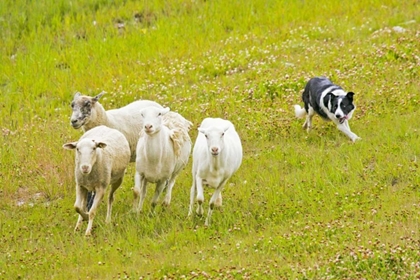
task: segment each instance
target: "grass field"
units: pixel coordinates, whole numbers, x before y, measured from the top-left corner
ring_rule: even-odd
[[[419,171],[420,149],[420,2],[416,0],[298,1],[146,0],[0,1],[0,195],[0,279],[370,279],[420,279],[420,180]],[[123,185],[116,193],[112,225],[105,224],[105,202],[99,208],[92,237],[85,238],[82,232],[72,232],[78,216],[74,210],[74,154],[61,148],[64,143],[78,139],[83,133],[70,127],[70,102],[76,90],[91,96],[107,91],[101,102],[106,109],[118,108],[138,99],[154,100],[180,113],[195,124],[190,136],[195,139],[200,121],[209,116],[231,119],[243,141],[244,157],[242,165],[223,192],[224,206],[213,213],[212,225],[207,228],[199,217],[187,218],[191,181],[191,162],[180,175],[174,188],[171,207],[164,211],[160,205],[155,216],[150,216],[150,194],[142,214],[132,214],[134,163],[129,166]],[[326,75],[347,90],[355,92],[356,113],[350,123],[353,131],[363,139],[354,144],[332,124],[315,117],[313,130],[308,134],[302,128],[303,120],[295,119],[292,104],[301,104],[301,94],[308,78]],[[212,190],[205,192],[206,206]]]

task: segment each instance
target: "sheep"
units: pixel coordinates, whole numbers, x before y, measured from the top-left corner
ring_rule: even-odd
[[[242,158],[243,154],[241,140],[233,125],[230,121],[219,118],[205,118],[198,129],[199,133],[196,140],[193,150],[193,158],[192,173],[193,181],[190,193],[190,203],[188,216],[191,216],[195,197],[197,191],[197,198],[198,206],[196,211],[198,215],[203,216],[203,211],[202,204],[204,200],[203,189],[203,185],[207,185],[216,189],[210,199],[208,213],[205,222],[205,226],[209,226],[212,213],[215,205],[219,207],[222,205],[222,198],[221,193],[226,183],[239,168],[242,162]]]
[[[183,118],[180,114],[174,113],[169,126],[163,122],[163,118],[171,110],[168,108],[162,109],[155,107],[149,107],[141,110],[141,115],[143,119],[143,128],[138,142],[136,156],[136,164],[135,185],[133,189],[134,199],[133,208],[135,212],[141,212],[146,194],[146,187],[149,182],[156,184],[155,192],[152,201],[152,213],[153,213],[159,197],[163,190],[167,188],[165,197],[163,203],[164,206],[170,206],[172,189],[174,185],[176,177],[188,162],[192,144],[188,132],[193,123]]]
[[[129,163],[131,154],[128,142],[123,134],[117,130],[109,128],[105,126],[98,126],[89,130],[76,142],[64,143],[63,148],[70,150],[76,149],[75,160],[76,200],[74,206],[76,211],[79,215],[75,228],[75,231],[79,230],[83,221],[88,219],[88,226],[85,235],[87,236],[91,235],[93,221],[98,207],[104,196],[107,186],[111,184],[111,189],[109,194],[106,220],[107,224],[111,222],[112,205],[114,198],[114,192],[122,183],[125,171]],[[95,195],[92,206],[87,212],[87,202],[88,192],[95,191]]]
[[[136,148],[141,128],[142,127],[141,122],[140,110],[147,107],[152,106],[159,108],[163,108],[161,105],[153,101],[147,100],[143,100],[135,101],[123,107],[106,111],[98,101],[103,96],[104,92],[94,97],[85,96],[78,92],[74,96],[71,106],[73,112],[71,116],[71,126],[76,129],[82,128],[84,132],[85,132],[97,126],[102,125],[116,129],[123,133],[129,143],[131,154],[130,162],[135,162],[136,152]]]

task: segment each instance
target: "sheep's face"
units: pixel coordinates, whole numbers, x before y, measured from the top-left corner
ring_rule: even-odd
[[[66,149],[76,149],[76,168],[79,168],[79,172],[84,175],[87,175],[91,173],[92,169],[96,162],[97,158],[97,148],[105,148],[106,144],[102,142],[97,142],[91,139],[83,139],[78,142],[74,142],[65,144],[62,146]]]
[[[83,96],[79,93],[76,93],[72,102],[71,101],[72,113],[71,120],[71,124],[73,128],[77,129],[81,127],[87,123],[91,115],[93,106],[99,99],[103,94],[103,93],[95,97]]]
[[[143,125],[144,133],[145,131],[148,135],[152,135],[160,131],[162,126],[162,116],[171,110],[168,108],[160,109],[162,108],[152,107],[148,107],[142,110],[141,111],[141,115],[143,119]]]
[[[205,137],[206,138],[209,151],[212,156],[217,156],[223,151],[224,147],[224,139],[225,133],[227,129],[228,128],[224,129],[213,127],[212,128],[208,128],[204,129],[200,128],[198,129],[200,133],[202,133]]]

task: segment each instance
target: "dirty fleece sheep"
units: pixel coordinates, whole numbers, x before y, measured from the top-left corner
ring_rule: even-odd
[[[135,162],[136,148],[139,136],[139,133],[142,127],[142,119],[140,113],[141,109],[152,106],[159,108],[163,108],[161,105],[153,101],[143,100],[135,101],[123,107],[106,111],[98,101],[105,93],[102,93],[94,97],[92,97],[81,95],[79,92],[74,95],[73,101],[71,103],[72,110],[71,123],[72,127],[76,129],[82,128],[85,132],[97,126],[102,125],[119,130],[126,138],[129,143],[131,154],[130,162]]]
[[[106,221],[108,224],[111,220],[112,205],[114,198],[114,192],[122,183],[126,168],[130,160],[130,151],[128,142],[122,133],[117,130],[109,128],[105,126],[98,126],[88,131],[76,142],[64,144],[63,148],[71,150],[76,149],[75,158],[76,201],[74,206],[79,215],[75,230],[76,231],[80,228],[83,221],[88,219],[88,226],[85,235],[89,236],[91,233],[93,221],[98,207],[104,196],[107,186],[111,184],[111,189],[109,194]],[[95,197],[91,208],[87,212],[87,200],[88,192],[95,191]]]
[[[163,203],[167,207],[171,201],[171,194],[176,178],[180,171],[184,168],[188,161],[192,146],[188,131],[193,124],[177,113],[173,113],[171,117],[166,120],[165,124],[162,119],[169,114],[170,108],[161,109],[154,107],[149,107],[140,111],[143,118],[143,129],[137,145],[135,185],[133,190],[134,198],[134,211],[141,212],[146,194],[146,187],[148,183],[156,183],[155,193],[152,199],[152,211],[153,213],[159,197],[166,186],[166,194]]]
[[[199,216],[203,215],[203,209],[202,204],[204,200],[203,189],[203,185],[207,185],[216,189],[210,200],[208,214],[205,223],[206,227],[209,225],[214,206],[221,206],[222,202],[222,198],[221,193],[228,179],[237,171],[241,164],[242,160],[242,147],[240,138],[236,131],[234,126],[230,121],[218,118],[205,118],[198,129],[199,133],[196,140],[193,151],[193,164],[192,169],[193,183],[191,188],[190,197],[189,216],[191,215],[196,193],[197,191],[197,197],[198,206],[196,211]]]

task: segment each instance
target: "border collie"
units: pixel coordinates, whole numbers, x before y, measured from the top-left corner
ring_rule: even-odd
[[[302,97],[304,104],[304,108],[298,105],[294,105],[296,117],[299,118],[303,118],[306,114],[306,120],[303,126],[309,132],[312,122],[312,117],[316,113],[326,120],[331,120],[336,124],[338,129],[348,136],[353,142],[361,138],[351,131],[348,122],[351,118],[356,107],[353,103],[354,92],[346,92],[339,86],[334,84],[328,79],[324,77],[316,77],[309,80],[305,87]]]

